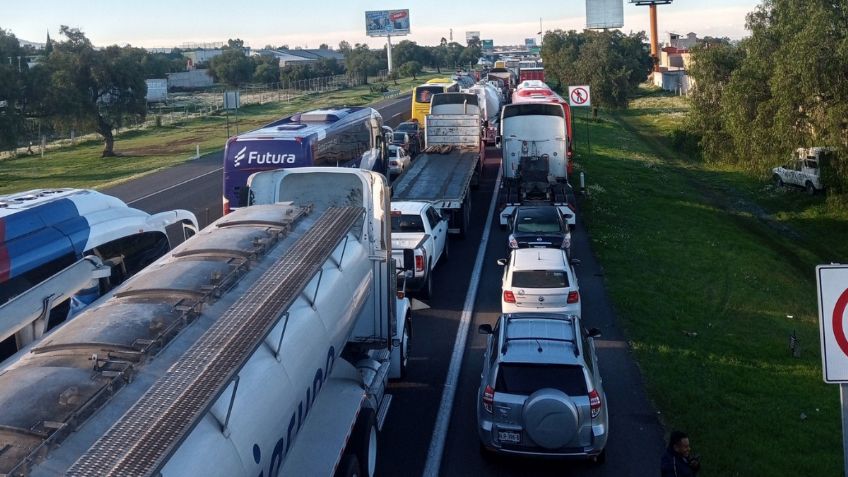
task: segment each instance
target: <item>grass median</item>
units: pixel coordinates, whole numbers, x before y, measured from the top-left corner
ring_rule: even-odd
[[[587,157],[585,120],[578,114],[578,167],[586,173],[589,194],[582,209],[595,251],[603,265],[608,290],[622,320],[649,391],[667,427],[688,431],[696,452],[702,455],[703,475],[742,476],[839,475],[841,471],[841,442],[838,388],[822,383],[817,317],[814,265],[843,256],[848,245],[834,237],[818,242],[814,238],[829,227],[844,231],[848,226],[842,213],[823,199],[769,189],[764,180],[732,168],[710,165],[682,156],[670,147],[669,135],[685,114],[686,101],[655,94],[635,99],[628,111],[613,115],[602,114],[598,121],[589,123],[592,155]],[[788,343],[793,333],[800,341],[800,358],[792,355]]]
[[[76,145],[46,152],[43,158],[39,156],[21,156],[0,161],[0,194],[4,194],[38,188],[67,187],[82,188],[104,188],[156,170],[172,166],[191,160],[198,146],[202,154],[222,149],[227,138],[227,117],[222,113],[168,126],[122,132],[116,138],[115,149],[117,157],[101,158],[102,142],[93,140],[82,142]],[[334,105],[359,106],[383,101],[383,94],[369,92],[369,84],[344,90],[306,95],[289,102],[271,102],[243,107],[239,113],[239,131],[244,132],[295,112]],[[447,75],[420,75],[415,81],[409,78],[387,83],[387,87],[405,92],[430,78]],[[231,114],[229,118],[231,134],[235,134],[235,117]]]

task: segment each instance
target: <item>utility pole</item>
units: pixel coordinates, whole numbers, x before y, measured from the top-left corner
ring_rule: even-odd
[[[453,32],[452,27],[449,31],[449,41],[452,42],[453,42]]]
[[[387,35],[387,44],[386,48],[387,48],[388,69],[388,73],[391,74],[393,67],[392,50],[391,35]]]

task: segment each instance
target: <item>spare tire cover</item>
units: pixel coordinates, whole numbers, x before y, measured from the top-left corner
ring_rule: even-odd
[[[523,410],[524,427],[528,435],[536,444],[547,449],[555,449],[563,447],[571,441],[577,433],[579,421],[576,407],[570,397],[562,391],[548,388],[535,391],[525,402]]]

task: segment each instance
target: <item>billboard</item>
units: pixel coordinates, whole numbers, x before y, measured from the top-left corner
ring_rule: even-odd
[[[586,29],[593,29],[618,28],[623,27],[623,0],[586,0]]]
[[[529,47],[528,48],[536,46],[536,39],[534,38],[526,38],[524,41],[525,47]]]
[[[366,27],[366,34],[371,37],[390,36],[398,36],[410,34],[410,18],[408,9],[402,10],[392,10],[370,11],[365,11]]]
[[[494,50],[493,40],[489,39],[483,39],[485,40],[481,40],[481,44],[483,52],[484,51],[489,52]]]
[[[466,42],[470,42],[474,40],[478,41],[479,43],[481,35],[480,31],[466,31],[465,38],[466,38]]]

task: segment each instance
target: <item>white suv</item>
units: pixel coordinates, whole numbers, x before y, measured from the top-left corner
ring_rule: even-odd
[[[581,316],[581,306],[579,290],[576,276],[571,263],[580,263],[576,260],[570,262],[564,250],[551,248],[527,248],[512,250],[509,259],[499,259],[497,264],[505,266],[502,282],[502,313],[539,312],[550,312],[565,313]]]

